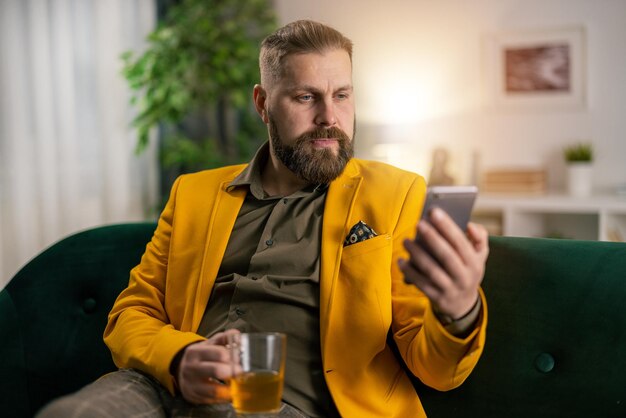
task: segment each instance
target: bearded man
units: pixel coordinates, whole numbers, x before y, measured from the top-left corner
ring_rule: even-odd
[[[417,228],[430,254],[413,241],[427,190],[423,177],[383,164],[353,158],[355,111],[352,78],[352,42],[333,28],[313,21],[298,21],[284,26],[263,41],[260,58],[261,81],[253,90],[254,106],[268,129],[269,138],[250,163],[181,176],[176,183],[140,264],[131,271],[129,286],[119,296],[110,314],[104,337],[120,370],[51,405],[41,416],[74,416],[72,411],[85,411],[86,416],[233,416],[226,380],[232,377],[227,342],[228,333],[262,331],[285,332],[288,341],[282,416],[301,417],[424,417],[425,413],[405,369],[435,389],[446,390],[460,385],[478,361],[485,341],[486,305],[480,286],[488,251],[486,230],[471,223],[465,235],[444,212],[434,210]],[[396,344],[401,358],[395,356],[389,344]]]

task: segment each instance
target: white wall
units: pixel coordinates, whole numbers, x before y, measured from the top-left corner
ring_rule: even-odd
[[[564,165],[561,151],[564,146],[579,141],[592,141],[596,152],[594,183],[598,191],[611,190],[615,185],[626,182],[626,15],[626,0],[385,0],[274,0],[281,23],[303,18],[319,20],[337,28],[354,41],[354,80],[357,97],[357,156],[385,159],[395,164],[428,175],[430,154],[435,146],[443,145],[451,149],[457,178],[462,182],[471,180],[472,168],[477,160],[482,169],[505,166],[547,166],[551,188],[557,190],[564,187]],[[534,30],[558,28],[569,25],[583,25],[586,31],[587,106],[579,110],[545,109],[498,111],[490,107],[490,98],[486,93],[484,39],[489,33],[513,30]],[[375,143],[386,143],[382,153]]]

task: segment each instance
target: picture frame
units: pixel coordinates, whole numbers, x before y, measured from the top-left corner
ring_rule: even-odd
[[[492,105],[498,108],[520,108],[542,110],[551,108],[558,109],[580,109],[586,107],[586,36],[584,26],[570,26],[559,28],[536,30],[525,30],[501,32],[488,35],[486,39],[485,81]]]

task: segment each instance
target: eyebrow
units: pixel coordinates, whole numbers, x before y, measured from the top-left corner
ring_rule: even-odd
[[[305,84],[306,85],[298,85],[290,86],[287,90],[293,92],[295,91],[302,90],[314,92],[320,92],[321,90],[314,86]],[[351,84],[346,84],[348,85],[341,86],[333,90],[336,92],[337,91],[353,91],[353,85]]]

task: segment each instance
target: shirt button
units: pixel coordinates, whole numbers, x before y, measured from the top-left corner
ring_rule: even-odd
[[[274,242],[273,239],[269,238],[271,239],[266,240],[265,243],[268,246],[272,246]]]

